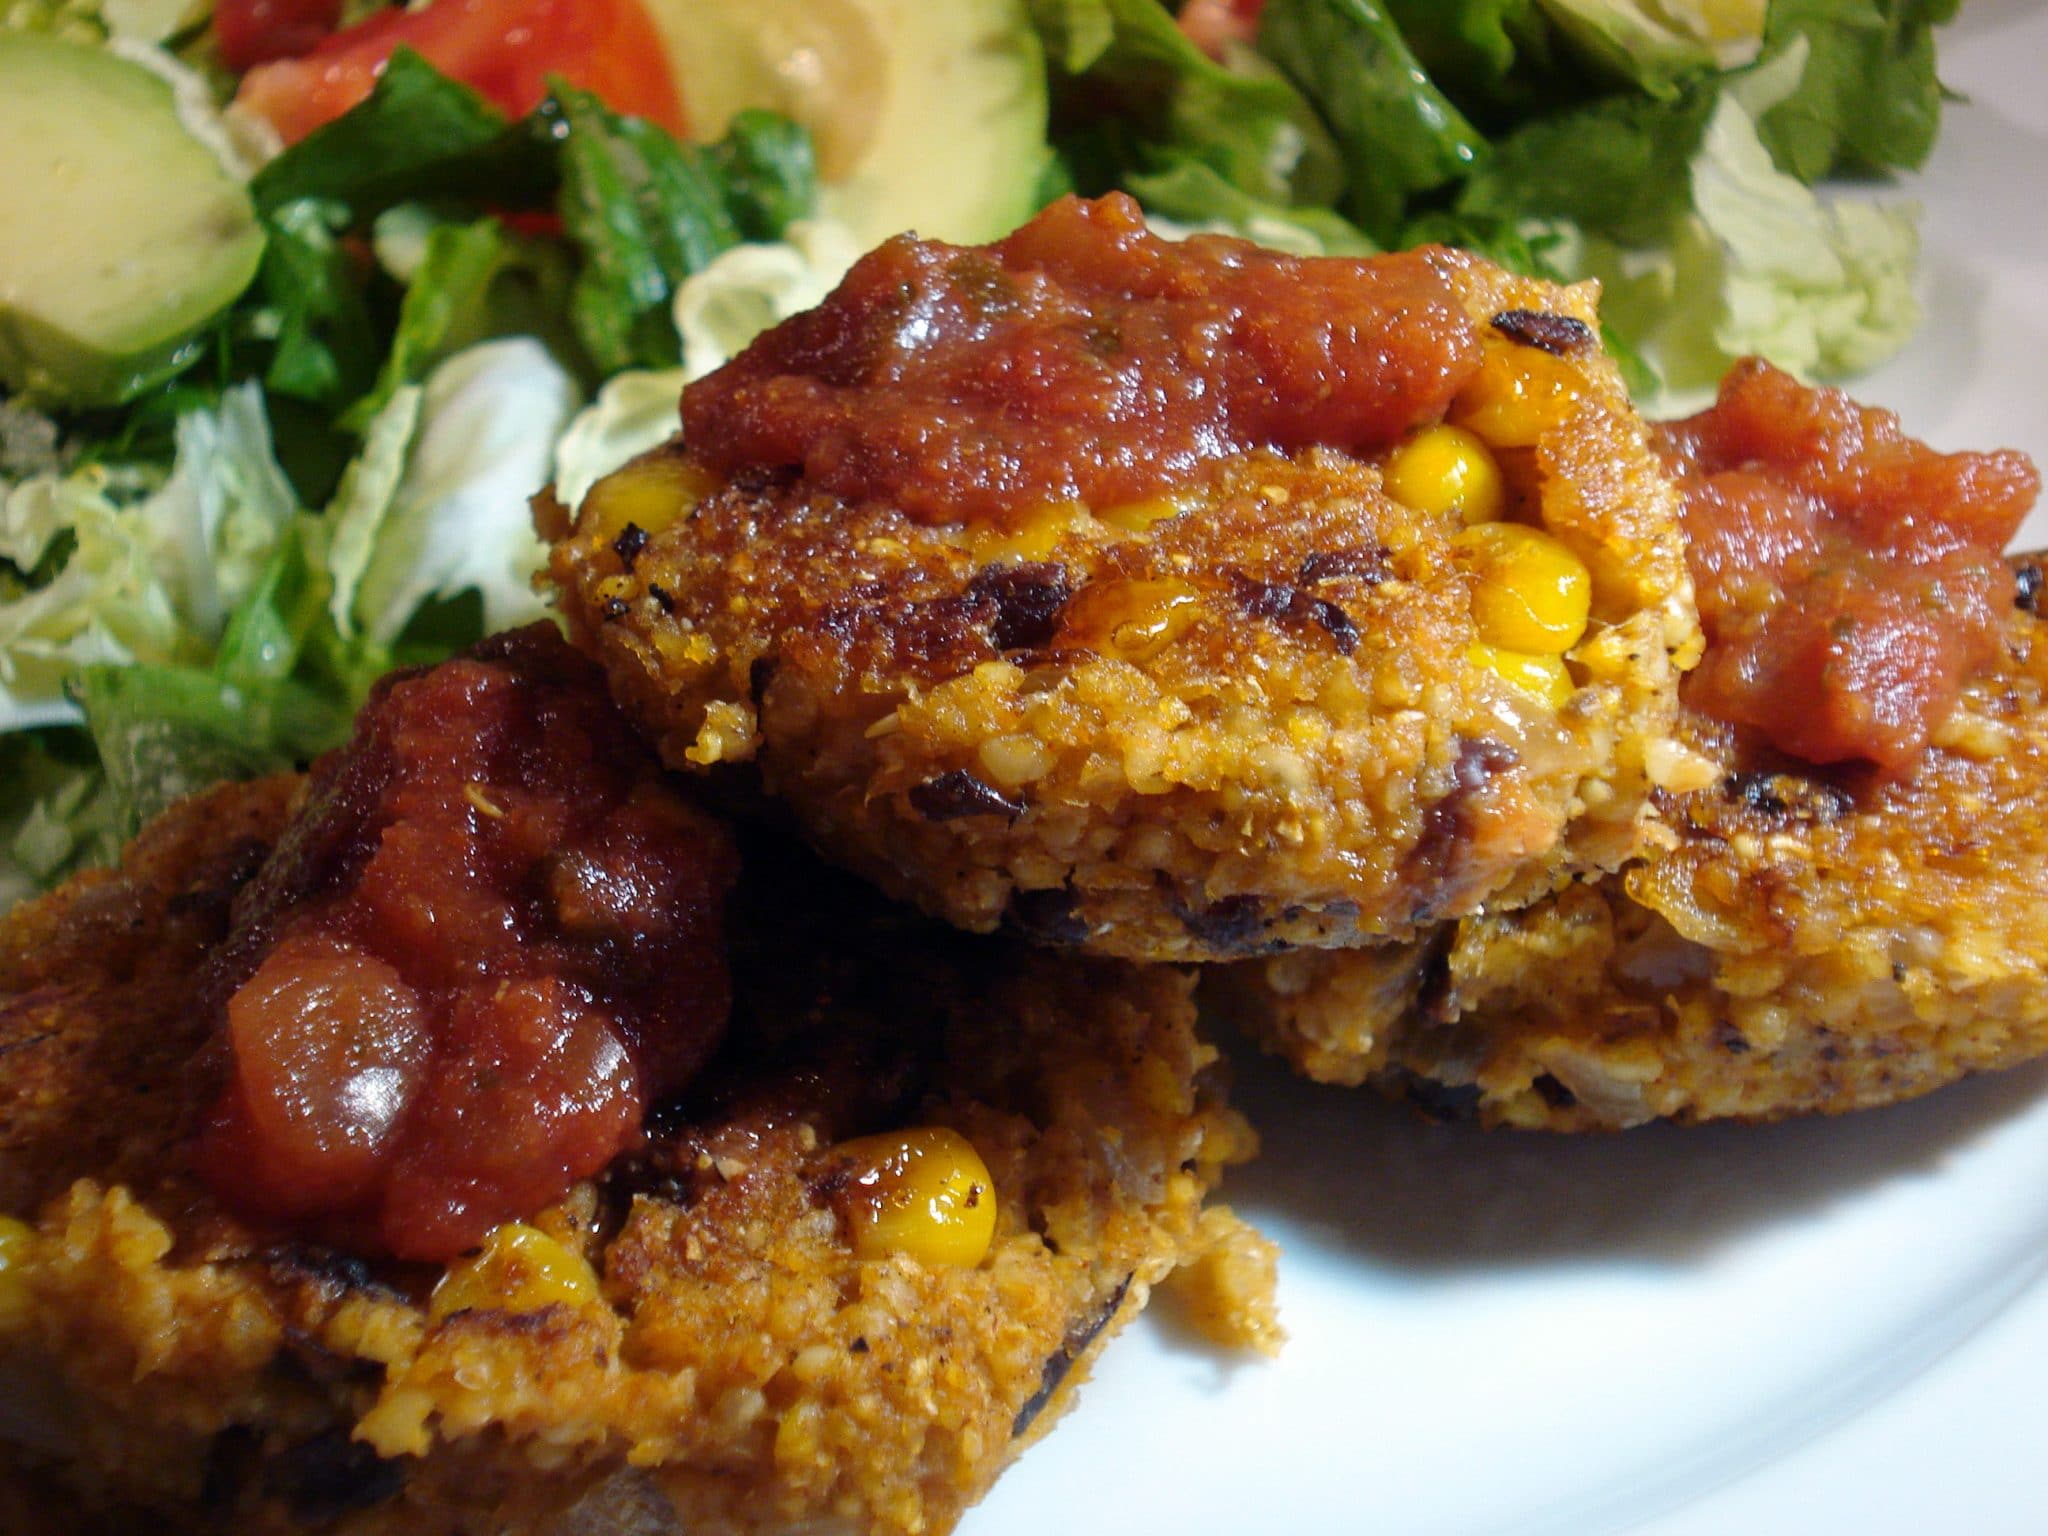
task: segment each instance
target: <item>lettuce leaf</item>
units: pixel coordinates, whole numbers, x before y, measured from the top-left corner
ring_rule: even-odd
[[[553,148],[538,124],[512,124],[475,91],[443,75],[409,48],[395,51],[367,99],[281,153],[256,175],[250,189],[260,209],[274,209],[309,199],[345,205],[357,220],[365,221],[400,202],[472,199],[479,188],[489,188],[491,204],[500,209],[545,206],[557,183]]]
[[[1226,233],[1298,255],[1365,255],[1380,248],[1341,215],[1326,209],[1288,207],[1258,199],[1229,183],[1205,163],[1188,158],[1170,158],[1160,169],[1128,175],[1127,187],[1146,207],[1156,228],[1163,222],[1179,233]]]
[[[1767,54],[1803,43],[1810,54],[1798,90],[1761,117],[1759,133],[1779,166],[1808,185],[1836,171],[1868,172],[1921,166],[1931,148],[1938,127],[1942,93],[1935,71],[1934,27],[1953,18],[1961,0],[1771,0],[1764,38]]]
[[[680,144],[659,127],[613,113],[592,95],[560,84],[542,112],[555,118],[563,174],[559,206],[566,231],[582,252],[583,264],[569,299],[576,331],[602,375],[634,367],[670,367],[680,363],[682,345],[668,311],[680,283],[751,233],[778,235],[789,211],[807,208],[815,193],[808,138],[795,129],[781,131],[763,114],[742,114],[724,143],[706,150]]]
[[[470,347],[437,365],[420,391],[417,425],[402,475],[392,490],[359,580],[352,585],[350,619],[374,645],[393,647],[424,605],[471,591],[480,597],[483,634],[528,622],[546,613],[531,583],[545,556],[530,517],[529,500],[551,477],[556,443],[581,401],[576,381],[532,338],[505,338]]]
[[[1476,129],[1423,72],[1403,36],[1377,0],[1268,0],[1261,22],[1258,46],[1279,64],[1320,111],[1342,150],[1347,186],[1339,207],[1374,238],[1385,241],[1395,237],[1411,198],[1460,181],[1479,163],[1487,147]]]
[[[1536,118],[1495,143],[1490,160],[1465,184],[1455,204],[1458,215],[1514,222],[1529,218],[1570,221],[1586,232],[1630,247],[1661,244],[1689,207],[1688,172],[1719,94],[1713,85],[1700,84],[1665,102],[1638,95],[1611,95],[1572,110]]]
[[[1583,252],[1581,268],[1604,282],[1603,316],[1646,354],[1670,390],[1685,393],[1708,390],[1738,357],[1758,353],[1805,377],[1839,378],[1868,370],[1894,354],[1918,326],[1921,310],[1913,288],[1918,256],[1917,209],[1843,194],[1827,202],[1775,166],[1751,118],[1734,95],[1721,97],[1687,177],[1692,207],[1666,245],[1632,252],[1596,241]]]
[[[1329,205],[1340,195],[1343,172],[1335,145],[1317,114],[1271,63],[1248,49],[1219,64],[1189,41],[1160,0],[1031,0],[1030,9],[1052,65],[1052,129],[1054,142],[1072,185],[1089,196],[1123,185],[1128,173],[1159,170],[1169,160],[1194,159],[1252,198],[1282,205]]]

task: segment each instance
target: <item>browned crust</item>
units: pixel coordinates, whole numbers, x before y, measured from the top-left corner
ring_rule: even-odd
[[[842,506],[769,475],[715,483],[675,446],[597,487],[575,515],[543,505],[553,581],[579,643],[604,663],[616,694],[678,767],[752,761],[828,855],[946,919],[978,931],[1009,921],[1041,938],[1142,959],[1207,959],[1396,935],[1487,901],[1530,901],[1573,870],[1613,867],[1632,851],[1655,749],[1667,739],[1675,701],[1673,658],[1697,644],[1672,495],[1609,360],[1591,347],[1567,357],[1580,393],[1539,447],[1510,456],[1525,505],[1593,567],[1597,634],[1578,654],[1588,684],[1561,717],[1521,705],[1471,659],[1469,579],[1449,555],[1456,519],[1421,516],[1387,497],[1376,466],[1327,451],[1236,460],[1188,510],[1134,531],[1083,512],[1054,512],[1005,543],[877,505]],[[1150,656],[1062,644],[1042,613],[1119,581],[1184,583],[1198,594],[1183,633]],[[1448,251],[1433,258],[1475,316],[1542,310],[1593,322],[1592,294],[1518,279]],[[1037,570],[1036,592],[1019,593],[1016,560]]]
[[[230,893],[283,823],[293,781],[221,788],[174,811],[135,844],[122,871],[83,877],[0,926],[0,1037],[25,1065],[7,1074],[0,1214],[29,1218],[35,1236],[5,1279],[27,1293],[23,1320],[0,1326],[0,1438],[15,1469],[7,1495],[39,1507],[61,1485],[68,1529],[347,1533],[358,1536],[579,1531],[628,1509],[643,1529],[944,1531],[1063,1406],[1096,1352],[1179,1262],[1204,1259],[1204,1293],[1218,1292],[1216,1255],[1232,1255],[1230,1294],[1260,1303],[1241,1261],[1259,1250],[1203,1199],[1224,1164],[1250,1155],[1250,1131],[1220,1101],[1183,974],[1043,957],[937,930],[776,844],[755,849],[735,923],[741,1007],[728,1048],[689,1103],[669,1108],[648,1148],[531,1220],[602,1274],[602,1297],[526,1311],[479,1306],[437,1318],[426,1306],[438,1270],[370,1263],[242,1227],[216,1213],[182,1173],[194,977]],[[971,1269],[854,1256],[822,1180],[836,1139],[908,1124],[948,1124],[970,1138],[994,1175],[1000,1220],[990,1258]]]
[[[1619,878],[1572,889],[1530,911],[1464,922],[1432,946],[1394,947],[1368,955],[1299,957],[1241,969],[1219,985],[1228,1005],[1312,1076],[1354,1082],[1370,1078],[1433,1109],[1495,1123],[1566,1130],[1627,1126],[1649,1120],[1765,1119],[1860,1109],[1913,1097],[1970,1073],[2010,1066],[2048,1052],[2048,644],[2030,606],[2012,614],[2002,662],[1975,682],[1914,773],[1893,782],[1741,756],[1725,732],[1695,723],[1693,745],[1724,767],[1717,786],[1670,804],[1671,844]],[[2040,591],[2040,558],[2020,556],[2023,593]]]

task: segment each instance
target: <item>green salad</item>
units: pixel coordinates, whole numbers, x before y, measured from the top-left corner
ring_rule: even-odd
[[[1878,183],[1927,156],[1940,112],[1932,36],[1954,0],[1158,0],[581,0],[573,46],[560,0],[435,1],[403,8],[337,0],[0,0],[0,450],[0,905],[104,859],[156,809],[209,781],[299,765],[338,741],[374,678],[540,615],[528,497],[550,482],[572,504],[599,475],[673,431],[679,387],[827,292],[863,247],[899,228],[966,242],[994,238],[1061,193],[1132,192],[1164,231],[1227,231],[1299,252],[1349,254],[1444,240],[1544,277],[1601,279],[1608,336],[1645,400],[1700,389],[1750,351],[1812,376],[1851,376],[1894,352],[1916,325],[1916,214]]]

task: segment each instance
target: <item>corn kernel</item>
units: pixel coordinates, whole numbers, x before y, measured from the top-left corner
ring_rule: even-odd
[[[1473,573],[1473,616],[1481,640],[1504,649],[1540,654],[1561,654],[1581,640],[1590,616],[1591,582],[1586,565],[1557,539],[1525,524],[1487,523],[1463,529],[1452,541],[1454,555]]]
[[[862,1138],[840,1144],[835,1153],[853,1171],[839,1204],[855,1252],[865,1259],[904,1254],[926,1265],[976,1266],[986,1254],[994,1236],[997,1208],[993,1179],[972,1144],[957,1132],[945,1127],[926,1127]]]
[[[1200,615],[1201,593],[1186,581],[1170,578],[1155,580],[1112,580],[1090,583],[1078,593],[1065,609],[1058,641],[1139,662],[1149,660],[1186,631]]]
[[[1574,685],[1561,656],[1531,654],[1474,642],[1467,650],[1467,661],[1492,672],[1521,693],[1554,709],[1561,709],[1573,694]]]
[[[1098,515],[1102,522],[1124,533],[1140,535],[1147,533],[1158,523],[1174,518],[1191,509],[1197,502],[1195,497],[1184,494],[1178,496],[1168,495],[1115,506],[1102,510]]]
[[[20,1328],[28,1319],[30,1299],[26,1270],[35,1235],[33,1228],[18,1219],[0,1216],[0,1334]]]
[[[1496,521],[1506,508],[1506,490],[1500,470],[1490,450],[1476,434],[1458,427],[1445,425],[1427,429],[1394,448],[1384,466],[1384,482],[1389,495],[1405,506],[1430,514],[1457,513],[1465,524]]]
[[[477,1254],[450,1268],[435,1288],[430,1301],[430,1315],[436,1322],[464,1310],[536,1313],[554,1305],[581,1306],[597,1301],[600,1295],[599,1281],[587,1260],[538,1228],[509,1222],[493,1230]]]
[[[984,565],[1008,561],[1034,563],[1049,560],[1062,540],[1087,512],[1080,502],[1067,501],[1034,506],[1012,522],[990,524],[977,528],[971,538],[971,548],[977,562]]]
[[[1497,448],[1533,447],[1545,431],[1559,424],[1581,391],[1578,376],[1566,362],[1536,349],[1489,342],[1481,368],[1455,400],[1452,413],[1456,422]]]
[[[625,466],[591,488],[576,516],[577,537],[593,546],[610,545],[632,524],[649,534],[657,534],[675,522],[716,488],[715,479],[704,469],[672,453],[658,453]]]

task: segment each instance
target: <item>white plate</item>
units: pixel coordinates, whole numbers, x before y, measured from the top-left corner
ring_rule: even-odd
[[[1314,1089],[1241,1052],[1240,1098],[1265,1133],[1268,1152],[1226,1192],[1283,1246],[1281,1301],[1292,1341],[1278,1363],[1232,1365],[1150,1316],[1111,1349],[1074,1411],[963,1526],[968,1536],[1114,1532],[1202,1536],[1369,1531],[1378,1536],[1588,1536],[1631,1528],[1666,1536],[2041,1532],[2048,1527],[2048,1388],[2048,1066],[1975,1081],[1900,1108],[1842,1120],[1562,1140],[1429,1127],[1358,1094]],[[1974,0],[1943,40],[1943,77],[1972,100],[1950,108],[1934,163],[1910,190],[1926,204],[1928,324],[1909,354],[1858,388],[1942,447],[2017,445],[2048,464],[2048,7],[2035,0]],[[2036,511],[2026,536],[2048,545],[2048,511]]]

